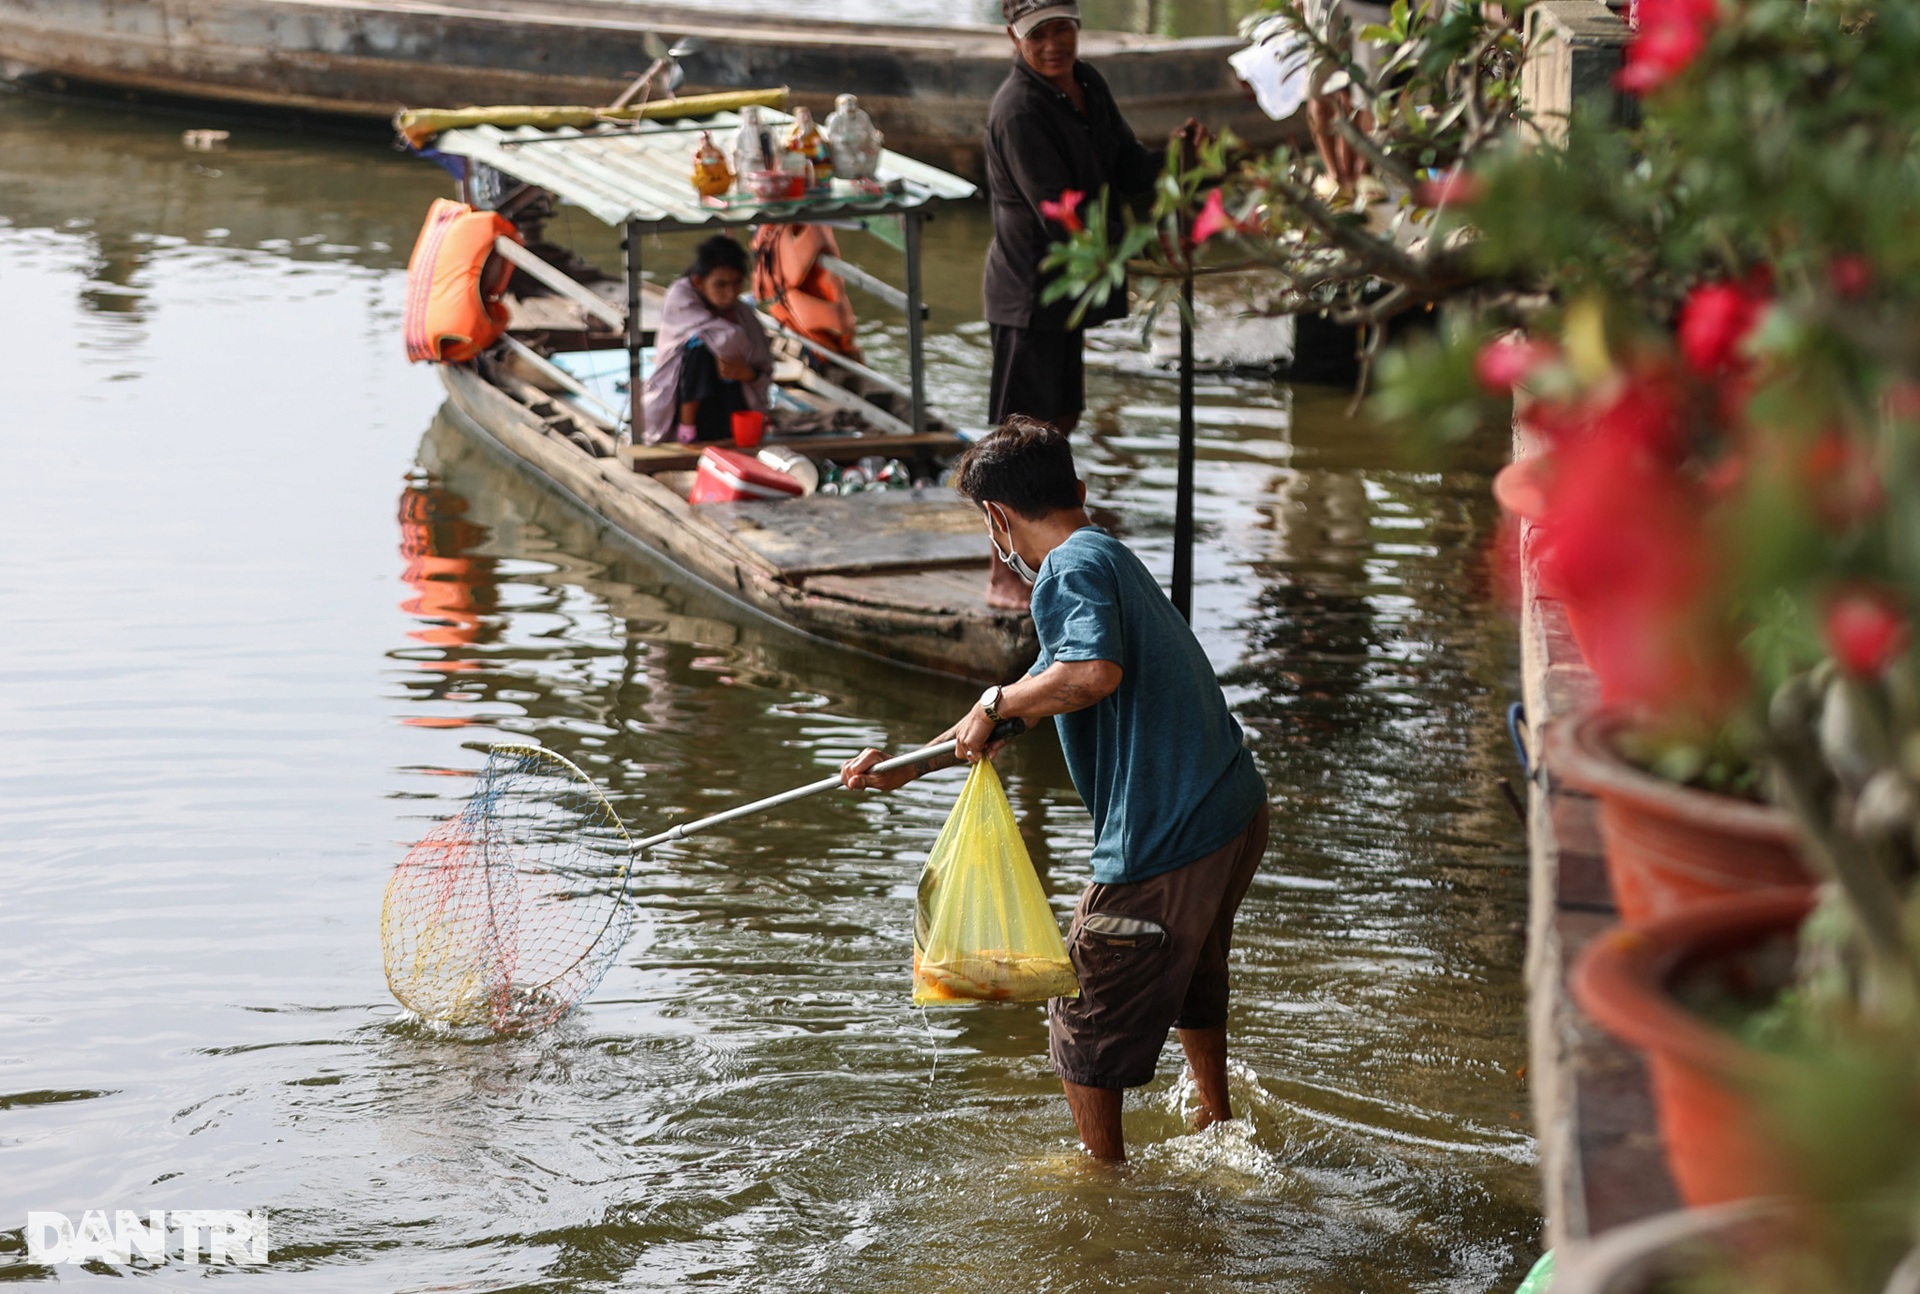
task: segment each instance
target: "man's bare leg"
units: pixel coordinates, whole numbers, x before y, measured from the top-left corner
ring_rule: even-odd
[[[1085,1086],[1063,1079],[1063,1088],[1080,1137],[1086,1149],[1096,1158],[1114,1162],[1123,1162],[1126,1158],[1121,1120],[1123,1094],[1121,1090]]]
[[[1177,1033],[1187,1057],[1200,1096],[1201,1106],[1196,1123],[1196,1132],[1214,1123],[1231,1119],[1226,1061],[1227,1051],[1227,1034],[1226,1025],[1209,1029],[1178,1029]]]
[[[1343,191],[1351,188],[1367,167],[1351,144],[1339,131],[1336,122],[1341,118],[1354,117],[1357,126],[1364,131],[1371,128],[1371,116],[1364,109],[1357,115],[1352,111],[1350,95],[1345,90],[1311,97],[1306,102],[1306,114],[1310,132],[1328,174]]]

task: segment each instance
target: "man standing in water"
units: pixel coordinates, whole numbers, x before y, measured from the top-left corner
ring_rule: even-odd
[[[1093,880],[1078,901],[1067,941],[1082,995],[1049,1002],[1050,1052],[1083,1143],[1096,1158],[1123,1161],[1122,1093],[1150,1081],[1169,1026],[1177,1030],[1201,1097],[1199,1128],[1230,1117],[1226,1064],[1227,966],[1234,917],[1265,849],[1268,822],[1267,792],[1200,644],[1135,555],[1089,519],[1066,435],[1034,419],[1013,417],[967,452],[958,465],[959,492],[981,508],[995,552],[1032,590],[1032,612],[1042,651],[1027,678],[992,689],[946,734],[969,763],[991,754],[990,734],[1002,719],[1055,717],[1070,774],[1094,821]],[[870,748],[841,766],[848,787],[894,790],[927,769],[875,776],[867,771],[886,756]]]

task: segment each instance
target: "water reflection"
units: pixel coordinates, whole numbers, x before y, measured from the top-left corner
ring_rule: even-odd
[[[433,484],[409,484],[402,492],[399,510],[402,555],[407,561],[401,577],[416,595],[402,602],[400,609],[424,622],[408,636],[437,650],[434,658],[419,660],[421,667],[450,677],[479,668],[479,663],[462,649],[491,640],[487,619],[498,610],[494,559],[472,552],[487,537],[484,529],[465,519],[467,500]],[[461,722],[425,716],[408,716],[409,723]],[[470,694],[451,695],[445,688],[437,693],[439,699],[474,700]],[[453,677],[444,678],[447,689],[457,686]]]

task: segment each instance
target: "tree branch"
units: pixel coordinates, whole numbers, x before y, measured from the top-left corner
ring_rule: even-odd
[[[1389,176],[1406,189],[1412,189],[1418,181],[1414,172],[1382,149],[1371,135],[1361,130],[1347,117],[1341,116],[1335,120],[1335,129],[1377,170]]]
[[[1294,206],[1334,244],[1347,250],[1368,265],[1379,267],[1380,276],[1409,285],[1423,283],[1426,278],[1423,267],[1390,242],[1358,231],[1353,221],[1340,219],[1304,187],[1286,177],[1275,176],[1271,182]]]

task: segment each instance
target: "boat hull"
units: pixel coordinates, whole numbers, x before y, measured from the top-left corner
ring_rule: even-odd
[[[858,93],[897,151],[975,178],[980,176],[980,140],[990,100],[1009,69],[1009,43],[1000,29],[802,21],[603,0],[470,0],[461,4],[389,0],[0,0],[0,59],[11,76],[69,89],[67,82],[275,109],[385,119],[403,107],[454,107],[478,103],[593,104],[610,102],[646,62],[643,37],[700,35],[707,45],[682,61],[686,92],[783,85],[820,116],[842,92]],[[1081,50],[1105,75],[1130,123],[1145,140],[1162,139],[1190,115],[1256,143],[1277,142],[1288,130],[1260,115],[1226,63],[1233,38],[1169,39],[1087,31]]]
[[[437,366],[462,426],[492,442],[525,472],[625,538],[704,585],[736,607],[813,638],[903,666],[985,682],[1005,682],[1019,676],[1037,656],[1038,644],[1029,616],[992,611],[974,599],[971,605],[860,596],[847,579],[787,581],[751,551],[704,522],[696,509],[667,486],[613,458],[590,458],[564,438],[547,434],[535,416],[468,366]],[[970,579],[984,586],[986,559],[983,542],[982,560]],[[895,587],[912,578],[911,570],[894,573],[888,583]],[[807,586],[816,582],[837,586],[838,594],[824,594]]]

